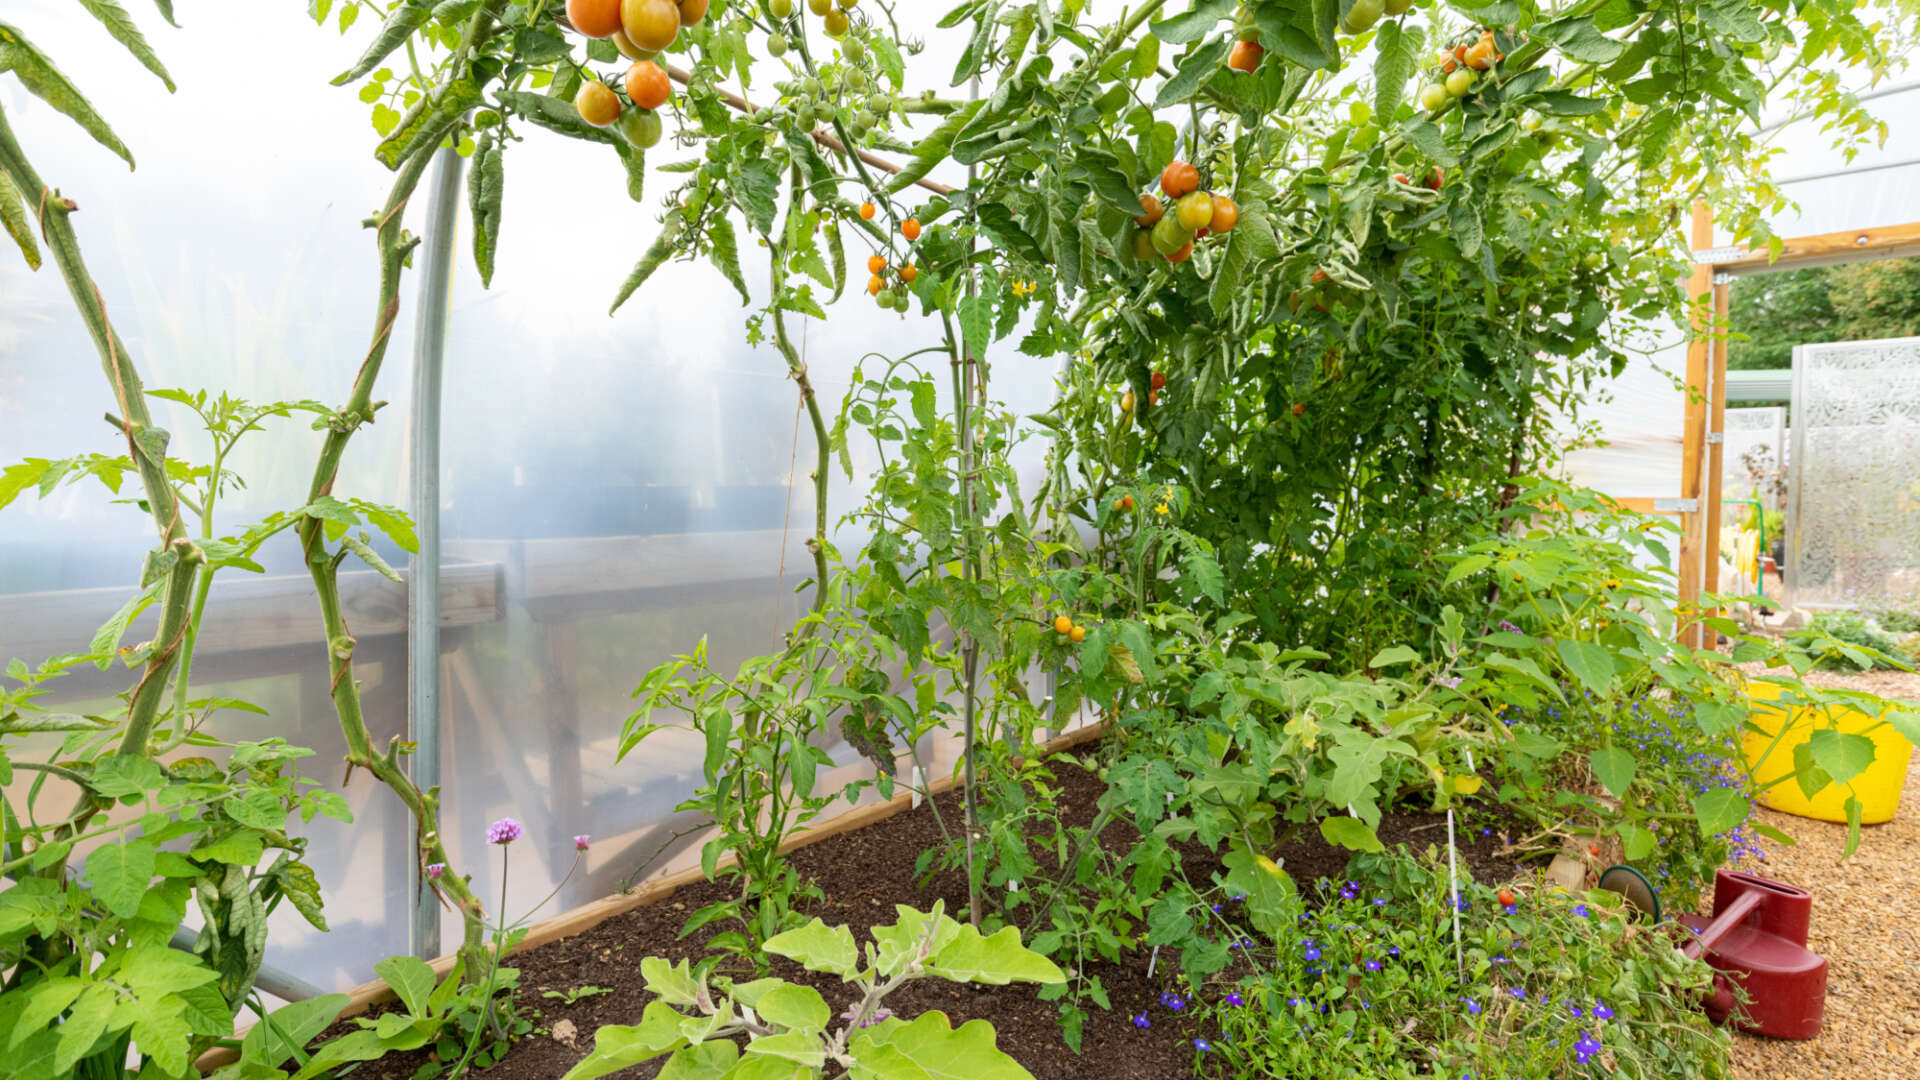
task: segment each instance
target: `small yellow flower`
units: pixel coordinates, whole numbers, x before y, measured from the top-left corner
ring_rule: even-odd
[[[1604,583],[1604,588],[1611,590],[1616,590],[1621,587],[1621,582],[1617,579],[1613,578],[1609,578]]]
[[[1163,502],[1156,506],[1156,512],[1161,515],[1166,515],[1170,513],[1169,506]]]

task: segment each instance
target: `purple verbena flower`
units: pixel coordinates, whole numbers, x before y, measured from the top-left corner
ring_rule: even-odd
[[[1224,997],[1224,1003],[1230,1006],[1238,1007],[1244,1005],[1244,998],[1236,991],[1231,991]]]
[[[522,825],[514,818],[503,818],[490,825],[485,836],[488,844],[506,845],[520,838],[524,832]]]
[[[1481,1011],[1481,1006],[1474,998],[1464,998],[1469,1015],[1478,1015]]]
[[[1594,1019],[1603,1021],[1613,1018],[1615,1014],[1603,1001],[1596,1001],[1591,1011],[1591,1015]]]
[[[1151,1022],[1145,1013],[1143,1012],[1132,1017],[1132,1025],[1139,1029],[1147,1029],[1151,1027]]]
[[[1197,1051],[1204,1052],[1211,1050],[1211,1045],[1209,1041],[1204,1038],[1195,1038],[1194,1045]]]
[[[1574,915],[1581,918],[1587,918],[1591,916],[1587,907],[1584,903],[1574,904],[1571,910]]]
[[[590,836],[586,834],[580,834],[573,838],[574,844],[577,852],[584,852],[590,849]]]
[[[1509,988],[1509,994],[1517,1000],[1525,1000],[1527,996],[1526,991],[1520,987],[1516,986]]]

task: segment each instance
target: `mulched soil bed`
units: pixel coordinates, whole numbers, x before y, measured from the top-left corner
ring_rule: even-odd
[[[638,963],[644,956],[697,959],[703,954],[698,941],[676,939],[687,914],[726,896],[727,886],[704,882],[680,890],[664,902],[617,916],[577,936],[526,951],[508,960],[520,972],[522,1008],[537,1009],[536,1031],[484,1075],[502,1080],[557,1080],[593,1047],[593,1032],[602,1025],[636,1022],[647,998]],[[1098,1076],[1103,1080],[1165,1080],[1190,1075],[1193,1053],[1187,1034],[1164,1020],[1147,1030],[1135,1030],[1128,1018],[1157,1000],[1172,966],[1163,955],[1156,978],[1147,977],[1148,957],[1144,952],[1124,962],[1094,966],[1112,1002],[1111,1011],[1093,1010],[1085,1024],[1082,1056],[1071,1052],[1062,1039],[1056,1006],[1039,1000],[1034,986],[974,987],[927,979],[908,984],[887,998],[888,1008],[908,1019],[928,1010],[943,1010],[955,1024],[981,1018],[994,1024],[1000,1046],[1041,1080]],[[925,909],[938,898],[955,914],[966,911],[964,876],[956,870],[937,872],[925,888],[916,887],[915,859],[942,839],[935,817],[926,806],[795,851],[790,857],[794,866],[826,894],[805,913],[856,929],[893,921],[895,903]],[[1483,836],[1478,822],[1459,831],[1461,868],[1483,881],[1502,881],[1515,873],[1515,855],[1503,847],[1498,828]],[[1288,872],[1302,885],[1343,873],[1349,852],[1328,846],[1311,827],[1279,853]],[[1404,810],[1384,815],[1378,834],[1389,847],[1403,842],[1416,852],[1445,842],[1444,816]],[[1093,774],[1064,761],[1055,763],[1066,818],[1076,824],[1090,823],[1103,785]],[[425,1051],[391,1056],[355,1071],[355,1077],[408,1080],[427,1059]],[[837,978],[816,976],[781,961],[772,973],[818,987],[836,1011],[849,1005],[852,993]],[[1190,880],[1203,881],[1218,868],[1218,859],[1196,846],[1183,852]],[[565,991],[587,986],[612,990],[568,1005],[540,996],[546,990]],[[1114,825],[1100,837],[1111,850],[1125,850],[1137,837],[1128,826]],[[939,797],[939,809],[951,827],[962,815],[957,791]],[[653,1077],[658,1061],[616,1074],[621,1077]]]

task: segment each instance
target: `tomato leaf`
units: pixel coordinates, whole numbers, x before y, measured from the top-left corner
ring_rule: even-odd
[[[1231,47],[1231,38],[1223,36],[1187,53],[1172,77],[1165,82],[1155,100],[1154,108],[1162,108],[1185,101],[1196,92],[1203,78],[1219,70]]]
[[[7,174],[0,170],[0,224],[18,247],[31,270],[37,270],[43,262],[34,233],[33,223],[23,199]],[[0,478],[0,506],[4,506],[20,488],[10,488],[7,478]],[[19,466],[9,466],[8,473]]]
[[[109,33],[126,48],[172,92],[176,89],[173,80],[136,25],[116,0],[80,0],[81,6],[103,23]]]
[[[16,28],[0,21],[0,72],[12,71],[28,90],[76,122],[96,140],[122,158],[133,168],[134,160],[129,150],[74,84]]]
[[[739,260],[736,237],[730,220],[723,214],[712,214],[706,221],[707,237],[714,262],[742,298],[743,306],[750,305],[752,300]]]
[[[1151,36],[1172,45],[1183,45],[1203,37],[1233,11],[1233,0],[1196,0],[1191,11],[1150,24]]]
[[[474,226],[474,259],[484,287],[490,287],[501,219],[504,182],[503,147],[492,132],[482,134],[468,178],[470,210]]]
[[[677,203],[667,213],[660,232],[623,284],[609,310],[610,315],[617,311],[631,296],[667,259],[673,251],[683,224],[683,211]]]
[[[1389,123],[1404,100],[1406,85],[1417,68],[1416,55],[1422,46],[1423,33],[1419,27],[1405,28],[1400,20],[1381,23],[1376,38],[1374,115],[1382,124]]]
[[[410,36],[428,21],[431,15],[431,4],[424,0],[408,0],[390,14],[376,38],[353,66],[332,80],[332,85],[338,86],[347,84],[371,72],[388,56],[403,45]]]

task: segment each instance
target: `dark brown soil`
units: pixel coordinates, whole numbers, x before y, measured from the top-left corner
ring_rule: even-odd
[[[592,1048],[594,1031],[601,1025],[635,1023],[648,997],[638,968],[641,957],[701,958],[700,942],[676,938],[688,914],[728,895],[724,886],[704,882],[681,890],[664,903],[622,914],[578,936],[529,950],[508,960],[520,973],[522,1009],[537,1010],[535,1031],[485,1075],[502,1080],[557,1080]],[[1189,1035],[1157,1009],[1151,1029],[1134,1029],[1129,1018],[1155,1003],[1177,965],[1162,956],[1154,979],[1147,976],[1149,957],[1143,952],[1120,963],[1091,966],[1110,998],[1112,1010],[1090,1009],[1078,1056],[1063,1041],[1057,1006],[1039,1000],[1034,986],[978,987],[928,980],[907,984],[886,999],[894,1014],[909,1017],[931,1010],[944,1011],[955,1025],[979,1018],[994,1024],[1000,1046],[1041,1080],[1163,1080],[1189,1075],[1194,1057]],[[934,815],[926,806],[795,851],[791,863],[826,894],[805,913],[856,928],[893,921],[895,903],[925,909],[940,898],[954,914],[966,911],[965,877],[956,870],[937,871],[924,889],[916,886],[915,860],[943,839]],[[1514,856],[1504,845],[1485,812],[1459,835],[1461,866],[1482,881],[1505,880],[1515,872]],[[1343,874],[1349,853],[1324,843],[1314,828],[1280,850],[1286,869],[1302,887]],[[1389,847],[1403,843],[1418,853],[1445,842],[1444,817],[1414,810],[1385,814],[1378,834]],[[1090,822],[1103,787],[1094,775],[1066,761],[1057,761],[1064,817],[1076,825]],[[409,1080],[428,1058],[423,1051],[390,1056],[354,1071],[366,1080]],[[837,1011],[850,1005],[852,994],[843,983],[781,964],[773,974],[814,985]],[[1196,844],[1182,848],[1189,880],[1204,882],[1219,861]],[[1103,845],[1122,851],[1137,838],[1129,826],[1114,825],[1102,835]],[[585,987],[610,990],[568,1004],[542,995]],[[938,800],[950,829],[961,813],[957,792]],[[653,1077],[657,1062],[616,1074],[624,1078]]]

